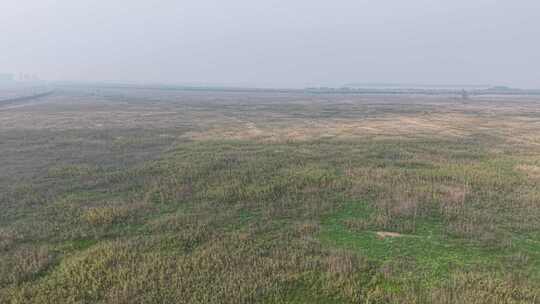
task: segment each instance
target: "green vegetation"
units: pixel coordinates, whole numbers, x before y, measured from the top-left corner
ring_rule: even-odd
[[[402,130],[379,129],[374,133],[360,134],[346,123],[367,117],[361,109],[366,101],[343,104],[334,96],[335,107],[318,100],[288,104],[257,102],[242,106],[227,99],[207,105],[208,95],[195,96],[193,104],[163,101],[163,108],[180,109],[181,123],[149,128],[58,129],[34,130],[18,127],[0,132],[0,143],[7,170],[0,179],[0,303],[468,303],[540,303],[540,162],[531,124],[519,129],[513,126],[512,138],[492,118],[497,115],[517,120],[524,119],[521,112],[513,112],[499,104],[481,104],[476,110],[447,100],[448,113],[421,102],[404,109],[402,104],[373,106],[368,114],[382,119],[417,118],[432,110],[441,120],[457,111],[480,118],[483,124],[463,124],[464,118],[441,130],[423,121],[420,130],[417,122],[409,134]],[[328,130],[318,135],[303,125],[309,118],[327,125]],[[157,104],[136,100],[137,112],[150,109]],[[281,111],[288,107],[295,110],[292,116]],[[262,121],[254,125],[250,118],[260,116]],[[376,121],[369,120],[371,128],[380,128]],[[252,98],[285,99],[266,95]]]

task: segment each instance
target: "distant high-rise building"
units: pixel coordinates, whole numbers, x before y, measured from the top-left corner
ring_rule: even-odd
[[[24,73],[19,73],[16,78],[16,80],[22,82],[39,81],[40,79],[36,74]]]

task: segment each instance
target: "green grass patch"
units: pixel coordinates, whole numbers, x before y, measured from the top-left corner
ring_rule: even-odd
[[[382,264],[400,259],[406,259],[414,262],[419,277],[425,278],[426,283],[435,282],[447,278],[454,269],[464,270],[479,267],[502,270],[502,263],[509,257],[518,252],[526,251],[536,256],[533,252],[540,244],[528,238],[524,239],[520,242],[516,242],[514,248],[502,250],[476,244],[467,240],[449,237],[444,234],[443,226],[439,219],[434,218],[417,220],[415,232],[411,234],[403,234],[398,237],[381,237],[377,235],[377,231],[370,230],[360,231],[352,231],[343,223],[349,219],[367,219],[373,211],[369,203],[357,202],[352,202],[345,205],[339,210],[323,219],[319,238],[324,245],[331,248],[337,247],[352,250]],[[538,263],[531,260],[530,267],[538,268]]]

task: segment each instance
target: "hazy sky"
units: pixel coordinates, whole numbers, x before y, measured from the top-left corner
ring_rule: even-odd
[[[137,0],[0,0],[0,72],[21,72],[36,73],[42,78],[54,80],[93,80],[190,83],[292,87],[312,85],[339,85],[351,82],[376,82],[442,84],[501,84],[523,87],[540,88],[540,0],[291,0],[195,0],[191,1]]]

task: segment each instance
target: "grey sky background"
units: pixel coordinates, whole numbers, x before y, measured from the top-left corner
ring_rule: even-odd
[[[89,0],[0,0],[0,72],[19,72],[36,73],[43,79],[62,80],[189,83],[278,87],[300,87],[314,85],[335,86],[352,82],[416,83],[429,84],[483,84],[506,85],[527,88],[540,88],[540,0],[530,0],[318,0],[195,0],[191,1]]]

